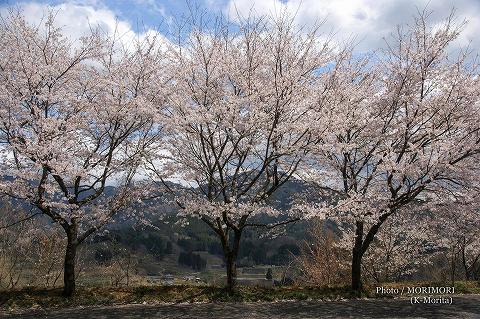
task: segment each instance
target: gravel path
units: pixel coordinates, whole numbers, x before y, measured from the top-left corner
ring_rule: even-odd
[[[412,305],[410,299],[386,299],[352,300],[330,302],[308,301],[297,302],[257,303],[220,303],[198,304],[152,305],[131,305],[112,307],[83,308],[42,311],[12,315],[0,314],[0,317],[17,318],[38,318],[67,319],[76,318],[87,319],[91,318],[106,319],[120,318],[131,319],[159,318],[166,319],[180,318],[185,319],[193,318],[210,319],[218,318],[239,319],[245,318],[250,319],[264,318],[273,319],[282,319],[293,318],[297,319],[320,318],[465,318],[480,318],[480,295],[453,296],[453,304],[416,304]]]

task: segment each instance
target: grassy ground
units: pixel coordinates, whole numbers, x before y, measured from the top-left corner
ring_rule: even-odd
[[[164,286],[116,287],[97,287],[93,288],[79,287],[75,295],[70,298],[61,297],[61,289],[25,289],[13,291],[0,291],[0,311],[19,311],[27,309],[38,309],[109,305],[132,304],[178,303],[185,302],[249,302],[264,301],[268,302],[282,300],[336,300],[346,298],[354,298],[359,296],[352,293],[348,287],[282,287],[270,288],[248,287],[238,287],[233,295],[228,295],[224,289],[219,287],[203,286],[174,285],[176,286]],[[476,282],[456,282],[456,293],[469,293],[480,294],[480,284]],[[382,287],[421,286],[447,286],[443,283],[411,283],[404,283],[383,284]],[[375,294],[375,286],[367,286],[360,297],[388,297]]]
[[[57,308],[83,306],[146,303],[150,304],[159,303],[204,302],[247,302],[262,301],[320,299],[337,299],[351,296],[349,290],[343,287],[333,288],[301,288],[297,287],[279,288],[238,287],[233,295],[228,295],[224,288],[208,286],[196,286],[177,285],[173,286],[149,286],[116,288],[112,287],[104,287],[90,288],[82,287],[78,288],[75,295],[70,298],[61,297],[61,289],[35,290],[26,289],[0,293],[0,310],[8,311],[29,308]]]

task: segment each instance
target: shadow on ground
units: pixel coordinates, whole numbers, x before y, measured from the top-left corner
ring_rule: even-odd
[[[94,318],[105,319],[116,318],[137,319],[154,318],[171,319],[176,318],[221,319],[225,318],[234,319],[246,318],[253,319],[262,318],[275,319],[300,318],[304,319],[313,318],[480,318],[480,295],[465,295],[461,296],[453,296],[453,304],[420,304],[412,305],[409,299],[365,299],[338,301],[298,301],[238,303],[231,302],[223,303],[211,303],[156,305],[135,305],[74,309],[68,309],[33,312],[15,315],[10,315],[10,318],[52,318],[61,319],[80,318],[85,319]]]

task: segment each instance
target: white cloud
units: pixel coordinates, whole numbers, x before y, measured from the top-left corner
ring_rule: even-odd
[[[327,19],[323,29],[327,33],[333,31],[337,34],[337,39],[349,39],[354,35],[359,42],[358,49],[362,51],[368,51],[383,45],[383,37],[388,37],[390,33],[394,32],[397,25],[412,22],[412,18],[418,10],[422,10],[427,6],[428,10],[433,12],[431,23],[435,23],[448,16],[454,7],[457,15],[460,19],[466,18],[469,23],[459,40],[461,45],[465,45],[471,41],[474,49],[480,49],[480,40],[477,36],[480,25],[480,2],[473,0],[450,0],[446,1],[418,0],[262,0],[229,0],[222,10],[230,19],[235,21],[238,13],[243,16],[277,14],[285,10],[296,17],[296,22],[301,25],[308,24],[321,20]]]
[[[25,2],[17,5],[27,20],[29,22],[37,25],[43,22],[50,11],[56,13],[55,22],[57,26],[61,27],[65,35],[72,39],[77,39],[82,36],[87,35],[90,31],[90,27],[99,27],[108,34],[113,34],[116,27],[118,33],[128,35],[133,32],[130,24],[126,21],[118,20],[113,12],[107,8],[94,5],[91,1],[89,5],[82,5],[74,3],[63,3],[55,6],[51,6],[34,2]],[[3,8],[0,12],[5,15],[8,8]]]
[[[161,4],[160,4],[158,0],[134,0],[135,3],[147,7],[154,12],[160,14],[167,23],[171,23],[173,20],[173,18],[167,14],[165,7]]]
[[[169,41],[155,30],[151,29],[144,30],[140,33],[135,32],[130,23],[127,21],[119,19],[113,11],[106,7],[100,2],[93,0],[88,1],[83,1],[81,4],[76,2],[67,2],[52,6],[35,2],[24,2],[16,5],[20,10],[29,23],[37,25],[43,24],[50,11],[56,13],[55,20],[56,26],[61,27],[63,34],[72,40],[76,40],[90,33],[90,28],[95,28],[99,27],[105,33],[110,36],[115,35],[122,43],[128,47],[136,36],[142,39],[147,37],[152,39],[156,34],[161,42],[167,43]],[[4,16],[8,15],[8,7],[0,7],[0,14]],[[156,9],[160,10],[160,6]]]
[[[277,14],[285,10],[295,15],[297,24],[310,24],[316,21],[326,19],[323,29],[324,33],[335,32],[337,41],[354,38],[359,42],[356,50],[367,51],[383,46],[383,38],[395,31],[396,25],[410,23],[419,8],[421,10],[428,5],[428,9],[434,12],[432,19],[433,24],[448,16],[452,8],[456,7],[458,19],[466,18],[468,23],[458,42],[458,46],[464,46],[471,42],[472,49],[479,51],[480,47],[480,39],[477,35],[480,25],[480,1],[474,0],[335,0],[229,0],[225,3],[220,0],[204,0],[205,5],[212,11],[220,11],[228,15],[231,20],[235,20],[237,13],[247,17],[250,13],[256,15]],[[112,35],[116,28],[118,34],[123,36],[122,41],[127,43],[135,36],[149,34],[157,31],[151,30],[146,30],[140,34],[136,33],[129,21],[119,19],[112,9],[105,6],[101,0],[90,0],[78,1],[72,0],[51,7],[35,2],[20,2],[18,5],[23,11],[28,20],[33,23],[40,23],[50,9],[58,11],[56,23],[63,28],[65,34],[72,38],[77,38],[89,32],[90,26],[99,26],[108,33]],[[163,16],[168,22],[171,18],[166,13],[165,7],[157,0],[133,0],[137,5],[146,6]],[[6,8],[0,6],[0,13],[5,14]]]

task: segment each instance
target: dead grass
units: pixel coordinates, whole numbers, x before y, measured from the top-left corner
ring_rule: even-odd
[[[229,295],[224,288],[208,286],[196,286],[176,285],[174,286],[151,286],[129,287],[97,287],[93,288],[81,287],[77,288],[76,294],[69,298],[64,298],[61,294],[61,289],[26,289],[4,292],[0,292],[0,311],[12,311],[28,309],[69,308],[69,307],[132,304],[179,303],[184,302],[243,302],[289,300],[300,300],[311,299],[320,300],[352,297],[348,289],[343,287],[329,288],[304,287],[274,288],[244,287],[238,287],[234,293]]]
[[[238,287],[233,295],[226,294],[225,288],[210,286],[173,285],[175,286],[149,286],[127,287],[78,287],[75,295],[69,298],[65,298],[61,295],[62,289],[25,289],[10,291],[0,291],[0,312],[18,312],[33,309],[69,308],[83,306],[100,306],[130,304],[148,304],[194,302],[255,302],[262,301],[267,302],[283,300],[335,300],[347,298],[366,297],[388,297],[375,294],[375,286],[366,286],[364,291],[359,295],[354,293],[347,287],[279,287],[271,288],[249,287]],[[456,293],[475,294],[480,294],[480,284],[476,282],[456,282]],[[413,282],[404,282],[402,283],[387,283],[380,286],[398,288],[404,286],[445,286],[449,284],[441,283]]]

